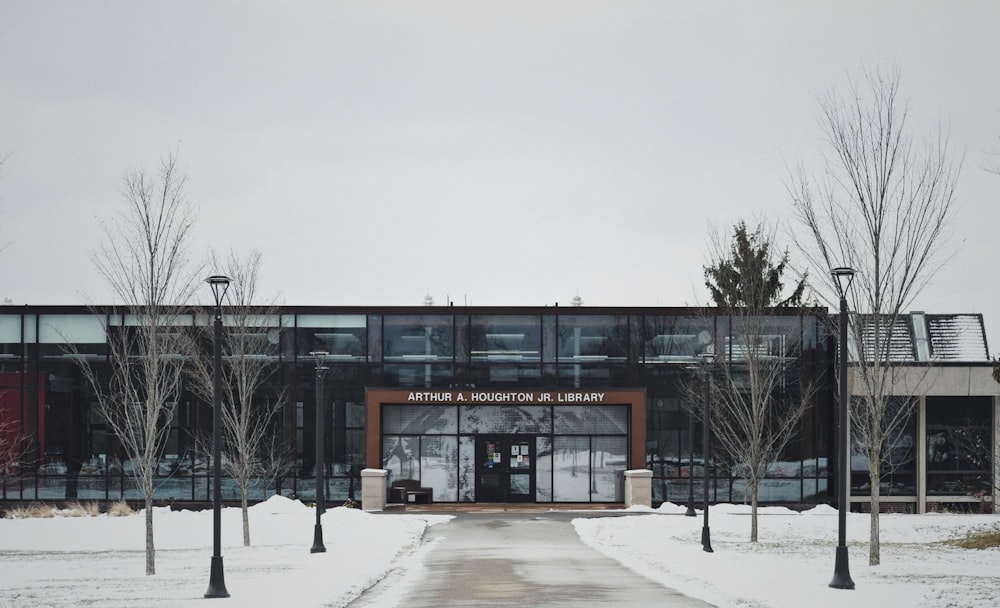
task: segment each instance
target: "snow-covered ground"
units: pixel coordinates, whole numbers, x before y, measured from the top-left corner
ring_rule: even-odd
[[[847,523],[854,591],[832,590],[827,585],[832,577],[838,513],[826,506],[802,513],[775,508],[762,508],[759,544],[749,544],[749,508],[721,504],[710,511],[713,554],[700,550],[702,518],[683,517],[684,508],[668,504],[658,509],[626,515],[578,518],[573,522],[583,541],[666,585],[722,607],[868,606],[993,607],[1000,588],[1000,549],[968,550],[946,543],[975,530],[1000,528],[1000,517],[987,515],[882,515],[882,566],[867,567],[867,515],[851,514]],[[0,606],[204,606],[212,548],[212,512],[155,510],[156,576],[144,576],[143,515],[0,520]],[[223,510],[223,557],[229,600],[211,600],[226,605],[267,607],[292,603],[298,606],[343,606],[385,574],[396,560],[411,555],[427,525],[443,522],[451,516],[428,514],[371,514],[344,508],[330,509],[323,517],[326,553],[310,554],[316,513],[305,505],[279,496],[251,508],[252,547],[243,548],[239,509]]]
[[[213,544],[212,511],[172,511],[166,507],[155,509],[156,575],[145,576],[143,515],[0,520],[0,607],[39,606],[63,607],[86,605],[106,607],[205,606]],[[222,552],[226,586],[231,598],[211,601],[244,607],[344,605],[386,574],[394,560],[416,548],[428,521],[440,521],[448,516],[379,516],[341,507],[328,510],[323,517],[325,553],[311,554],[315,520],[315,509],[284,497],[276,496],[250,508],[251,547],[243,547],[240,509],[228,508],[222,510]]]
[[[760,508],[758,544],[749,544],[750,507],[725,504],[711,507],[709,518],[713,553],[706,553],[701,548],[702,512],[695,518],[682,516],[686,508],[666,503],[651,516],[573,520],[584,541],[647,576],[684,593],[723,607],[813,608],[854,607],[994,608],[1000,589],[1000,548],[970,551],[947,542],[980,530],[1000,530],[1000,517],[992,515],[931,514],[925,515],[882,514],[881,519],[881,566],[868,566],[869,515],[848,513],[847,532],[850,572],[856,590],[829,589],[834,570],[838,518],[836,509],[823,506],[800,513],[777,507]]]

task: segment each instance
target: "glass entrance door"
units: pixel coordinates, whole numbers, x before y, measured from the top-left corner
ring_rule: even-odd
[[[535,495],[535,457],[534,452],[535,440],[534,436],[524,435],[479,435],[476,439],[477,452],[476,461],[476,492],[477,502],[533,502]]]

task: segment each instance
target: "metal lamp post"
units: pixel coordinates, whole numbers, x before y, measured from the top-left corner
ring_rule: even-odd
[[[846,519],[849,500],[850,461],[849,404],[847,381],[847,350],[848,308],[846,295],[856,271],[848,267],[837,267],[831,271],[837,285],[840,300],[839,327],[839,382],[838,397],[839,413],[838,446],[839,451],[837,480],[838,490],[838,544],[836,550],[834,577],[828,586],[840,589],[855,589],[855,584],[850,576],[848,551],[846,544]]]
[[[222,400],[221,392],[222,360],[221,350],[222,330],[222,302],[231,280],[227,276],[209,276],[206,281],[211,287],[215,303],[214,314],[213,371],[213,419],[212,440],[213,484],[213,555],[211,559],[211,566],[209,587],[203,597],[208,598],[223,598],[230,597],[225,585],[223,563],[221,552],[221,458],[220,453],[221,439],[220,435]]]
[[[316,520],[314,530],[314,538],[310,553],[317,553],[326,552],[323,536],[321,517],[325,509],[324,464],[324,419],[323,396],[323,383],[324,375],[328,367],[323,365],[323,360],[329,354],[324,351],[314,351],[309,353],[315,358],[315,372],[316,376],[315,391],[316,412],[315,416],[316,432],[315,438],[316,444],[315,468],[316,472]]]
[[[714,354],[708,353],[701,355],[704,372],[703,392],[704,400],[703,443],[703,489],[704,519],[701,539],[703,551],[713,553],[710,538],[709,515],[709,458],[710,452],[709,447],[711,435],[711,408],[710,391],[711,371],[714,360]]]

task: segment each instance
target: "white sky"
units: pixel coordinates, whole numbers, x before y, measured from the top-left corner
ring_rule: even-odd
[[[937,608],[941,606],[995,608],[1000,568],[1000,551],[965,549],[943,542],[963,538],[972,531],[997,530],[996,515],[881,515],[882,565],[867,566],[868,515],[848,513],[847,539],[853,591],[830,589],[837,538],[837,510],[823,505],[799,514],[780,507],[762,507],[758,545],[749,544],[749,506],[722,504],[710,508],[712,554],[701,551],[702,517],[683,517],[684,507],[665,502],[654,514],[576,519],[572,522],[581,540],[637,572],[671,588],[723,608],[791,608],[890,607]],[[44,519],[0,519],[0,605],[78,606],[81,598],[101,607],[204,606],[212,548],[212,513],[155,509],[156,576],[144,576],[144,517],[140,514],[123,517],[59,517]],[[417,545],[426,524],[447,526],[450,514],[369,514],[356,509],[332,508],[323,515],[325,553],[309,553],[316,512],[296,501],[276,496],[249,509],[253,547],[243,548],[240,509],[223,508],[221,534],[226,587],[231,596],[226,605],[268,608],[279,606],[343,606],[398,566],[402,569],[390,592],[374,604],[391,608],[416,577],[427,576],[421,562],[437,544]],[[501,514],[514,527],[547,516],[536,510],[519,521],[514,513]],[[526,548],[508,547],[510,559],[517,560],[517,550],[538,552],[538,543],[528,543]]]
[[[578,293],[586,305],[684,305],[707,301],[702,276],[709,223],[727,227],[742,218],[787,216],[786,166],[802,160],[814,167],[822,144],[815,96],[843,83],[863,62],[898,61],[918,135],[949,124],[956,153],[966,155],[952,242],[954,260],[912,307],[930,312],[984,313],[992,352],[1000,351],[1000,282],[993,278],[1000,177],[982,170],[1000,144],[1000,2],[988,1],[687,2],[640,1],[374,2],[122,2],[4,2],[0,8],[0,154],[7,157],[0,176],[0,294],[18,304],[70,304],[111,299],[88,257],[103,237],[97,222],[121,208],[120,181],[126,169],[141,166],[154,172],[162,156],[176,149],[188,177],[187,196],[200,208],[195,255],[209,247],[263,250],[265,288],[290,304],[420,304],[424,296],[476,305],[566,305]]]

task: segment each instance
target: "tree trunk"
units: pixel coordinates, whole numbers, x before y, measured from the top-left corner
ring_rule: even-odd
[[[751,484],[751,526],[750,543],[758,543],[758,508],[759,480],[760,479],[754,478]]]
[[[875,566],[880,564],[880,528],[879,524],[880,498],[880,471],[876,471],[874,466],[870,472],[871,497],[870,502],[871,511],[870,518],[869,559],[869,566]]]
[[[244,546],[248,547],[251,545],[248,512],[248,493],[246,482],[241,483],[241,504],[243,528],[243,538]]]
[[[153,529],[153,502],[150,494],[146,494],[145,505],[146,555],[146,575],[155,575],[155,553]]]

